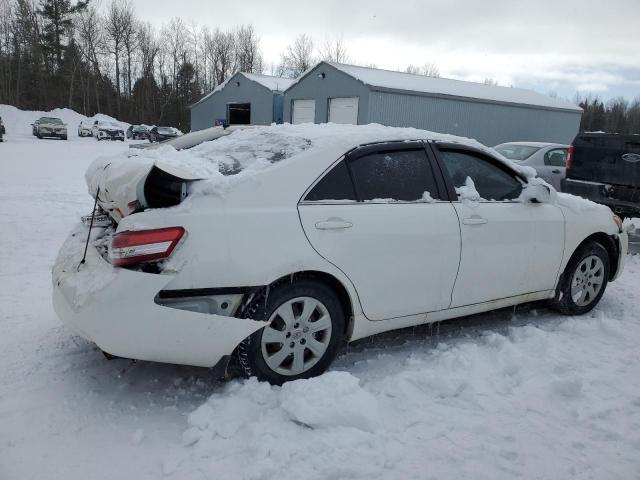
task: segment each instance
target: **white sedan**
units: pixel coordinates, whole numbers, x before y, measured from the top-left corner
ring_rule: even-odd
[[[203,366],[226,365],[232,358],[245,373],[276,384],[320,374],[328,367],[341,344],[384,331],[468,315],[527,302],[544,300],[564,314],[579,315],[590,311],[605,293],[606,285],[622,272],[628,239],[619,219],[606,207],[556,192],[532,171],[505,160],[477,142],[418,130],[371,126],[321,125],[281,125],[241,130],[181,152],[169,146],[138,152],[136,157],[97,160],[86,172],[90,190],[105,213],[95,221],[85,260],[81,262],[88,228],[79,225],[63,246],[53,271],[54,305],[59,317],[76,333],[94,342],[104,351],[120,357]]]
[[[538,175],[559,191],[561,190],[561,181],[566,177],[566,165],[569,146],[561,144],[538,142],[509,142],[495,146],[494,149],[506,158],[524,166],[529,166],[535,169]]]

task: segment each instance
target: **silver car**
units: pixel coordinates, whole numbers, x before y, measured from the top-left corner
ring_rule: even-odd
[[[520,164],[532,167],[536,170],[539,176],[557,189],[556,190],[561,191],[561,180],[565,178],[568,145],[552,143],[536,142],[509,142],[495,146],[494,149],[503,156]]]

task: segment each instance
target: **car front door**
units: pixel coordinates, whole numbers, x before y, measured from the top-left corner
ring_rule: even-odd
[[[455,210],[451,202],[440,200],[445,194],[442,176],[436,177],[432,162],[422,142],[396,142],[368,146],[357,149],[335,164],[308,192],[299,205],[300,218],[305,232],[311,244],[318,253],[345,273],[354,285],[366,316],[373,321],[419,314],[448,308],[460,258],[460,231]]]
[[[518,200],[525,182],[500,161],[480,152],[454,145],[432,144],[443,169],[449,188],[454,188],[459,200],[452,203],[459,216],[462,245],[460,266],[452,297],[452,307],[470,305],[530,293],[554,289],[564,249],[564,217],[559,207],[549,203],[535,203]]]

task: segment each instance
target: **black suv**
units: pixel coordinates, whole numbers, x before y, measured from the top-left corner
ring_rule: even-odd
[[[562,182],[562,191],[583,197],[608,206],[621,217],[640,217],[640,135],[631,135],[600,133],[579,133],[569,148],[566,169],[566,178]]]

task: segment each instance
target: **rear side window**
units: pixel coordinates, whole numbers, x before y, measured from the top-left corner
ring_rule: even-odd
[[[473,180],[476,189],[482,199],[495,201],[512,200],[520,195],[522,186],[515,177],[506,172],[486,159],[470,153],[453,150],[440,150],[441,156],[448,172],[456,188],[464,186],[468,176]]]
[[[312,189],[305,198],[305,201],[320,201],[343,200],[349,200],[356,201],[353,185],[344,159],[331,169]]]
[[[545,155],[545,165],[561,167],[565,167],[566,163],[567,155],[567,149],[554,149],[549,151]]]
[[[351,160],[349,165],[358,196],[360,201],[382,200],[415,201],[423,199],[426,191],[432,198],[438,198],[437,186],[427,155],[423,149],[409,150],[385,151],[365,155]]]

